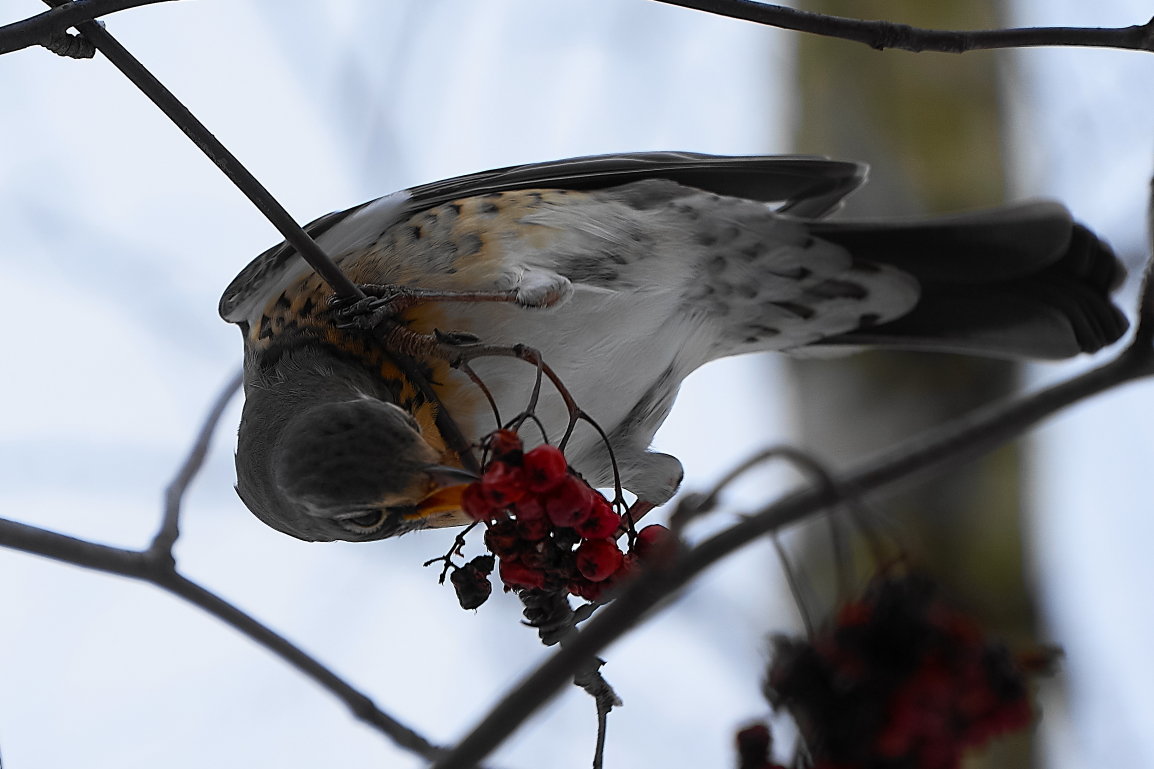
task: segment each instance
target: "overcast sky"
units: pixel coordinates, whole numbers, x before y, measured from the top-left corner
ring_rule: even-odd
[[[108,25],[302,221],[422,181],[513,163],[611,151],[677,149],[724,153],[788,152],[790,35],[641,0],[333,1],[203,0],[159,5],[118,15]],[[105,61],[76,62],[29,50],[0,58],[0,225],[6,361],[0,399],[0,515],[107,543],[138,548],[154,533],[161,494],[212,398],[240,361],[240,334],[215,316],[220,291],[250,258],[279,239],[239,193]],[[0,639],[0,750],[10,767],[419,766],[347,716],[341,705],[231,630],[146,586],[0,550],[5,623]],[[364,689],[384,708],[438,743],[458,738],[543,651],[519,621],[516,601],[500,595],[476,613],[464,612],[420,562],[446,551],[451,534],[437,533],[370,545],[307,545],[276,534],[249,516],[232,492],[231,439],[240,408],[233,404],[204,473],[190,494],[178,557],[183,571],[278,629]],[[1152,765],[1148,591],[1154,571],[1150,563],[1149,385],[1139,385],[1075,410],[1040,432],[1038,563],[1075,698],[1050,765],[1136,769]],[[729,766],[733,728],[768,709],[758,693],[766,634],[797,626],[769,547],[761,544],[712,572],[670,611],[608,651],[605,673],[627,703],[610,721],[611,766]],[[1013,146],[1021,195],[1055,195],[1125,251],[1140,249],[1146,182],[1154,159],[1154,64],[1136,52],[1024,51]],[[683,457],[689,488],[699,488],[786,430],[781,401],[763,396],[774,367],[767,360],[729,360],[691,377],[658,447]],[[496,755],[496,766],[587,767],[594,725],[589,699],[576,690],[562,696]],[[1151,10],[1141,0],[1037,0],[1019,10],[1021,23],[1123,25],[1144,22]],[[38,3],[6,0],[0,23],[38,12]],[[699,535],[732,520],[731,511],[700,527]],[[1037,375],[1046,380],[1070,371],[1054,366]]]

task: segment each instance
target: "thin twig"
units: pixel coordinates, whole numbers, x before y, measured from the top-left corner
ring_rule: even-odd
[[[974,50],[1048,46],[1094,47],[1154,51],[1154,18],[1145,24],[1118,28],[1048,27],[950,31],[918,28],[886,21],[868,21],[808,12],[750,0],[655,0],[663,3],[781,28],[859,42],[878,50],[895,49],[917,52],[963,53]]]
[[[63,35],[67,29],[109,14],[136,7],[171,0],[77,0],[66,3],[55,3],[57,7],[23,20],[0,26],[0,55],[38,45],[44,45],[56,36]]]
[[[172,558],[172,548],[179,535],[179,519],[182,500],[187,489],[199,471],[207,454],[212,436],[226,407],[242,384],[243,372],[237,372],[224,387],[216,398],[184,463],[175,477],[165,490],[164,516],[161,525],[148,550],[149,556]]]
[[[170,119],[250,200],[327,283],[339,297],[352,300],[365,298],[364,294],[334,263],[273,196],[241,163],[180,101],[114,38],[96,22],[89,21],[76,24],[76,28]],[[50,5],[63,6],[68,0],[43,0]]]
[[[769,536],[780,562],[787,583],[805,630],[807,639],[813,639],[815,634],[815,627],[806,603],[806,597],[802,592],[800,579],[796,567],[792,564],[788,554],[780,540],[776,531]]]
[[[563,686],[584,662],[641,622],[657,606],[707,568],[760,537],[841,502],[840,498],[828,488],[819,487],[794,493],[697,545],[669,564],[652,566],[621,590],[613,601],[566,639],[566,645],[512,689],[462,741],[434,765],[434,769],[466,769],[485,757]],[[841,476],[839,483],[867,492],[877,490],[920,473],[966,462],[1016,437],[1046,417],[1074,403],[1129,381],[1154,374],[1154,353],[1147,341],[1138,340],[1108,364],[1027,397],[988,407],[915,440],[907,441],[873,461],[865,462]]]
[[[592,764],[592,769],[603,769],[607,735],[608,715],[611,709],[612,705],[603,705],[603,698],[596,698],[597,708],[596,712],[597,722],[597,726],[595,742],[595,749]]]

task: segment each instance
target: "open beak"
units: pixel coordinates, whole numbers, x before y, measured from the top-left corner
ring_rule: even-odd
[[[478,479],[475,474],[464,469],[436,464],[425,471],[435,483],[435,489],[416,505],[416,516],[422,518],[441,513],[460,511],[462,507],[462,497],[467,486]]]

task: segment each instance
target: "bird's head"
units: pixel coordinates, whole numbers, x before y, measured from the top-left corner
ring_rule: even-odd
[[[387,394],[358,367],[311,350],[282,357],[270,370],[247,372],[245,406],[241,422],[236,459],[238,495],[258,518],[276,529],[305,541],[364,541],[382,539],[418,529],[466,524],[470,521],[460,509],[460,493],[472,476],[464,470],[442,464],[440,453],[425,440],[413,416],[387,399]]]

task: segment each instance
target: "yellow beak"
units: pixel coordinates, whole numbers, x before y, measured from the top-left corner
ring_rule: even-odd
[[[461,510],[463,493],[469,484],[458,484],[439,488],[425,497],[417,504],[415,513],[413,517],[426,517],[434,514]]]

